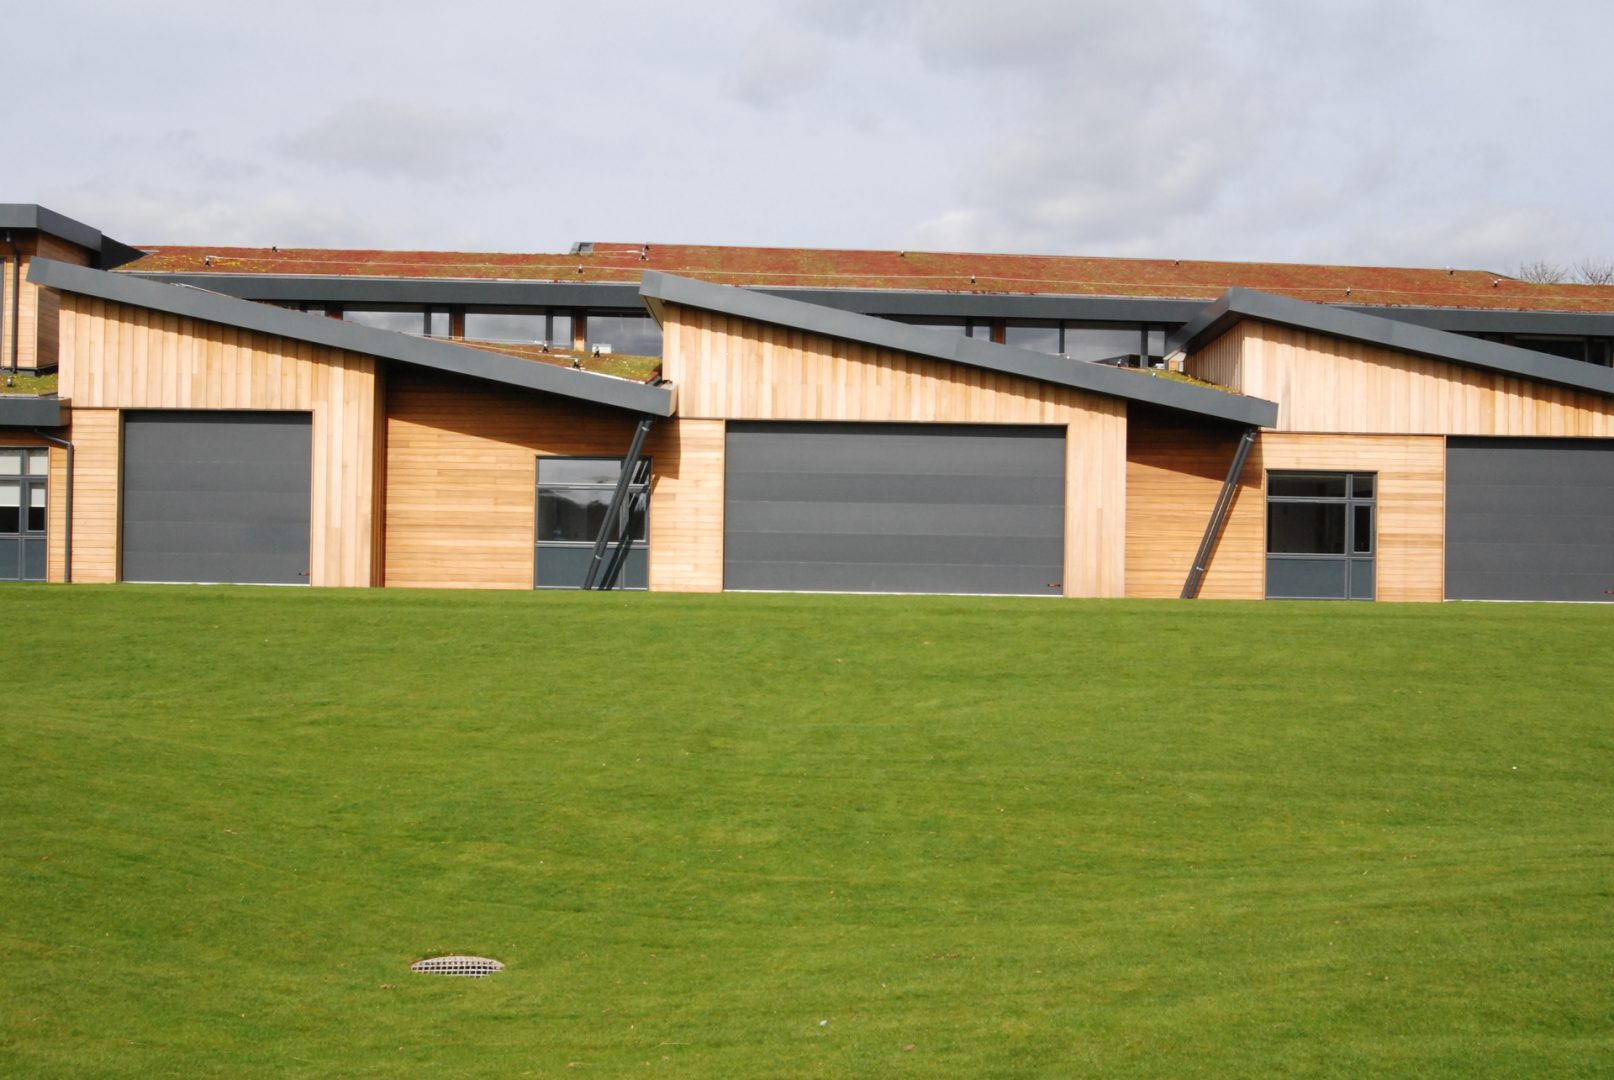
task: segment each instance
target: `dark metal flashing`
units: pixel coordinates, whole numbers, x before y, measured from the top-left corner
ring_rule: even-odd
[[[664,304],[682,305],[967,366],[1248,425],[1272,427],[1278,417],[1276,403],[1163,378],[980,341],[948,333],[737,288],[647,271],[639,291],[658,322],[664,321]]]
[[[188,274],[130,271],[131,276],[197,287],[247,299],[282,302],[455,304],[504,306],[639,307],[639,285],[630,283],[251,274]],[[1203,309],[1203,301],[1095,296],[966,293],[906,290],[757,287],[751,291],[859,313],[923,318],[978,317],[1144,322],[1170,325],[1183,323]]]
[[[1304,302],[1247,289],[1233,289],[1211,304],[1169,338],[1167,352],[1198,350],[1248,318],[1355,341],[1415,355],[1578,390],[1614,396],[1614,370],[1516,347],[1486,341],[1376,315]]]
[[[238,274],[166,274],[126,271],[127,276],[203,289],[245,299],[275,302],[318,302],[336,304],[387,303],[458,305],[593,307],[641,308],[637,285],[629,283],[541,282],[535,281]]]
[[[1253,426],[1243,432],[1209,520],[1181,594],[1180,599],[1197,599],[1213,553],[1220,538],[1233,502],[1236,497],[1239,483],[1251,449],[1259,432]]]
[[[58,428],[64,426],[62,401],[54,396],[9,395],[0,394],[0,427]]]
[[[1387,308],[1341,305],[1346,310],[1445,331],[1460,333],[1516,333],[1579,336],[1614,336],[1614,312],[1582,312],[1407,307]]]
[[[29,278],[34,284],[111,301],[344,350],[436,370],[659,416],[671,416],[676,398],[671,389],[491,352],[438,340],[371,328],[330,318],[282,309],[194,288],[152,282],[124,274],[116,274],[40,259],[32,261]]]
[[[146,254],[105,236],[99,230],[42,206],[34,204],[0,203],[0,229],[32,230],[45,233],[96,253],[98,267],[108,269],[125,264]]]

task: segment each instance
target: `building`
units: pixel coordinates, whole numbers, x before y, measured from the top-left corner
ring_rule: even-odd
[[[579,244],[566,256],[130,247],[38,206],[0,205],[7,369],[57,372],[57,397],[0,396],[0,577],[84,582],[187,581],[369,586],[926,592],[1128,597],[1609,600],[1614,586],[1614,287],[1531,285],[1487,272],[1007,256]]]

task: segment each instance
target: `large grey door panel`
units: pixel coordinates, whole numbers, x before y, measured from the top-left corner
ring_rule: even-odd
[[[307,584],[311,507],[311,417],[306,413],[185,411],[127,412],[124,423],[123,520],[123,580],[132,581]]]
[[[1608,602],[1614,589],[1614,441],[1575,439],[1452,438],[1448,440],[1445,584],[1447,599],[1469,599]]]
[[[949,425],[733,423],[728,427],[725,514],[725,588],[762,590],[1025,594],[1044,595],[1060,593],[1064,552],[1064,432],[1059,428]]]

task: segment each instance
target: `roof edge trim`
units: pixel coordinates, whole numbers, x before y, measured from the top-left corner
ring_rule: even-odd
[[[1560,357],[1371,314],[1287,298],[1255,290],[1236,288],[1223,294],[1172,335],[1167,342],[1168,352],[1195,352],[1247,320],[1255,320],[1331,336],[1422,357],[1607,396],[1614,396],[1614,370]]]
[[[399,362],[662,417],[671,416],[677,400],[673,389],[524,359],[444,341],[372,328],[316,315],[295,312],[182,285],[170,285],[44,259],[34,259],[30,265],[29,280],[35,284],[77,294]]]
[[[696,308],[995,372],[1247,425],[1269,427],[1277,423],[1277,404],[1220,390],[957,336],[949,333],[750,290],[646,270],[639,293],[659,323],[665,321],[665,304]]]

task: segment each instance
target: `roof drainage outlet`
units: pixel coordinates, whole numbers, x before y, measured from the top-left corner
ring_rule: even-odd
[[[484,957],[461,955],[452,955],[422,959],[412,964],[410,970],[414,972],[440,975],[481,978],[493,973],[504,970],[505,965],[497,960]]]

